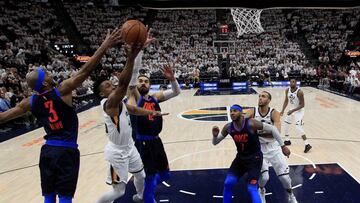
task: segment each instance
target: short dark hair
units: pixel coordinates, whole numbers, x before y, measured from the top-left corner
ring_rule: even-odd
[[[107,80],[107,78],[106,77],[102,77],[100,78],[94,82],[93,87],[93,92],[98,99],[99,99],[103,98],[100,96],[100,86],[103,82]]]
[[[272,95],[268,92],[266,91],[262,91],[268,94],[269,101],[270,100],[272,99]]]
[[[150,78],[146,75],[144,74],[140,74],[138,77],[138,78],[143,77],[147,77],[145,78],[149,79],[150,82]]]
[[[289,81],[294,80],[296,81],[297,79],[294,77],[289,77]]]

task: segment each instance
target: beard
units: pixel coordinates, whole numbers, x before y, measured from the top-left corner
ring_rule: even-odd
[[[149,93],[149,88],[148,88],[144,86],[140,86],[142,87],[138,87],[138,90],[141,96],[142,95],[143,96]]]

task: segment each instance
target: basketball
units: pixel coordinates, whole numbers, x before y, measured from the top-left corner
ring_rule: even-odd
[[[122,26],[122,31],[123,41],[128,44],[134,44],[138,43],[143,44],[146,42],[147,36],[147,30],[143,23],[137,20],[127,20]]]

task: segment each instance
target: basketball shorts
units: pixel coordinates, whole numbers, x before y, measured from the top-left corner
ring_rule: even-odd
[[[294,120],[294,124],[301,124],[302,126],[302,122],[304,115],[304,111],[305,113],[304,109],[300,109],[300,110],[293,113],[289,116],[290,115],[286,115],[285,122],[290,123],[290,124],[293,123]]]
[[[55,146],[43,145],[41,149],[39,166],[40,170],[41,182],[42,194],[44,195],[54,193],[65,196],[69,196],[73,197],[75,193],[78,178],[80,162],[80,154],[78,149],[63,147]]]
[[[137,173],[143,170],[143,164],[140,156],[137,150],[134,145],[125,147],[120,147],[110,142],[105,146],[105,157],[108,163],[108,170],[106,182],[108,184],[116,184],[121,182],[128,183],[128,173]]]
[[[156,174],[156,173],[169,171],[169,165],[166,153],[165,152],[163,144],[160,138],[156,138],[158,139],[148,140],[137,140],[137,146],[143,162],[146,175],[149,176]]]
[[[229,172],[239,178],[243,176],[243,175],[247,173],[248,174],[247,178],[247,182],[252,184],[256,184],[259,179],[263,160],[263,156],[261,152],[256,153],[246,157],[240,156],[242,155],[237,154],[230,167]]]
[[[273,141],[274,142],[262,143],[261,144],[261,148],[263,155],[263,162],[261,170],[261,172],[268,171],[271,165],[274,169],[277,175],[280,175],[289,173],[289,167],[286,158],[283,154],[281,148],[277,142]]]

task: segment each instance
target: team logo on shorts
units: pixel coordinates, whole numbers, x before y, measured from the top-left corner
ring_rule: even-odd
[[[200,121],[210,121],[208,122],[217,121],[230,121],[230,117],[229,112],[230,107],[211,107],[209,108],[204,108],[189,110],[182,113],[178,115],[179,117],[187,120]],[[244,111],[244,113],[246,113],[250,107],[243,107]]]

